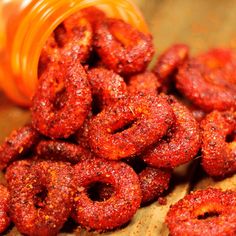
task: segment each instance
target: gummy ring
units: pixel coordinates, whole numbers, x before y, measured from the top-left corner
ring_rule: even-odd
[[[81,16],[85,18],[90,22],[92,26],[98,21],[103,20],[107,17],[106,16],[105,12],[94,6],[89,6],[91,7],[87,7],[80,10],[80,12]]]
[[[41,51],[41,52],[38,65],[38,77],[40,77],[47,68],[47,67],[53,63],[60,61],[61,58],[60,55],[59,49],[53,33],[53,34],[50,35]]]
[[[75,183],[77,187],[77,191],[74,200],[74,209],[73,218],[80,224],[88,229],[103,230],[113,229],[124,224],[129,221],[138,209],[141,202],[141,192],[138,177],[131,167],[124,163],[120,162],[116,162],[100,159],[93,160],[89,160],[79,163],[74,166],[75,172]],[[102,202],[93,201],[88,197],[87,190],[91,184],[96,182],[109,183],[114,187],[114,193],[110,198]]]
[[[172,108],[176,118],[175,122],[168,131],[164,138],[159,142],[153,145],[153,147],[149,148],[146,153],[141,156],[147,164],[157,168],[173,168],[188,162],[194,158],[198,151],[201,145],[199,124],[195,119],[190,111],[183,105],[178,102],[173,96],[168,96],[170,97],[166,97],[170,104]]]
[[[179,71],[176,77],[176,85],[177,89],[187,97],[191,101],[196,105],[204,110],[208,112],[214,110],[228,110],[232,108],[235,109],[236,107],[236,75],[235,71],[236,61],[236,53],[231,50],[223,49],[212,49],[212,50],[203,55],[201,55],[195,58],[188,60],[184,65],[180,67]]]
[[[64,57],[69,57],[81,63],[85,63],[89,56],[91,50],[92,44],[92,40],[93,36],[92,27],[89,21],[85,18],[81,12],[79,12],[72,15],[63,21],[54,31],[54,36],[57,43],[60,54]]]
[[[2,170],[6,168],[9,163],[24,155],[30,150],[32,146],[36,144],[39,139],[39,133],[31,126],[33,125],[26,125],[14,131],[5,139],[5,140],[1,146],[0,147],[0,170]]]
[[[115,160],[140,154],[145,148],[162,138],[168,129],[174,121],[174,115],[172,110],[166,99],[161,97],[144,95],[138,94],[138,95],[125,98],[116,103],[115,105],[104,110],[91,120],[88,133],[89,141],[92,151],[102,158],[105,158]]]
[[[147,167],[138,174],[139,178],[142,195],[142,205],[149,203],[154,200],[158,199],[163,192],[168,189],[171,176],[171,171],[169,170],[163,170],[150,167]]]
[[[98,109],[102,110],[103,108],[112,104],[123,98],[127,95],[127,89],[126,84],[123,79],[123,78],[111,70],[108,70],[104,68],[95,68],[88,71],[88,79],[91,87],[92,93],[93,96],[97,106],[98,106],[97,110]]]
[[[71,61],[75,60],[81,63],[85,63],[89,56],[91,50],[92,44],[92,35],[93,37],[92,27],[88,20],[79,12],[72,15],[68,18],[63,21],[53,32],[49,37],[46,42],[41,52],[38,67],[38,76],[40,77],[44,71],[51,64],[63,60],[63,58],[70,58]]]
[[[145,167],[140,173],[136,173],[138,174],[142,197],[141,205],[145,206],[143,205],[149,204],[160,197],[164,191],[168,189],[171,176],[171,171],[169,170],[163,170],[150,167]],[[103,183],[96,183],[93,187],[91,191],[92,192],[91,194],[94,199],[98,201],[103,201],[109,199],[114,193],[114,189],[111,185]]]
[[[236,229],[236,192],[231,190],[223,191],[219,189],[209,188],[208,189],[195,191],[190,194],[186,196],[171,207],[166,217],[166,222],[169,229],[171,235],[192,235],[196,236],[205,235],[217,236],[220,235],[231,236],[235,235]]]
[[[204,119],[204,118],[207,114],[208,113],[202,110],[202,109],[198,107],[188,100],[187,100],[183,97],[181,95],[179,96],[177,95],[176,99],[186,107],[187,107],[192,114],[195,119],[199,122]]]
[[[9,184],[10,196],[10,213],[12,221],[14,222],[17,228],[22,234],[33,235],[43,235],[47,236],[56,235],[67,219],[72,209],[72,201],[74,192],[73,177],[73,169],[68,163],[45,161],[39,162],[25,161],[14,162],[7,170],[6,178]]]
[[[90,119],[92,119],[93,115],[93,114],[91,111],[88,116],[85,120],[83,124],[80,129],[76,132],[74,136],[76,143],[83,147],[84,148],[90,150],[90,147],[88,137],[89,127]]]
[[[151,35],[142,33],[127,23],[119,19],[107,18],[97,22],[94,27],[94,42],[93,42],[95,49],[98,53],[106,67],[114,71],[119,74],[132,74],[144,71],[148,64],[151,60],[154,52]]]
[[[73,63],[63,62],[65,63],[52,64],[55,65],[49,68],[40,76],[38,88],[33,98],[31,112],[32,110],[32,125],[41,133],[52,138],[66,138],[77,131],[80,128],[88,114],[91,103],[91,93],[86,74],[82,66],[78,63]]]
[[[86,149],[80,145],[58,140],[43,140],[38,143],[38,144],[36,148],[36,152],[39,157],[45,160],[63,161],[68,162],[75,164],[79,162],[88,159],[89,157],[90,159],[92,154]]]
[[[174,71],[178,69],[179,66],[183,64],[186,59],[187,59],[189,51],[189,47],[187,45],[183,44],[174,44],[169,48],[162,54],[159,56],[153,69],[153,73],[158,77],[160,82],[163,83]]]
[[[236,171],[236,113],[228,111],[224,112],[213,111],[213,112],[207,115],[205,119],[201,121],[202,137],[202,165],[205,171],[211,176],[223,176],[229,174],[235,173]]]
[[[0,185],[0,233],[3,233],[7,229],[10,224],[10,219],[8,213],[9,215],[9,199],[10,197],[9,192],[7,188],[1,184]]]
[[[126,96],[127,96],[127,87],[122,77],[110,70],[103,68],[95,68],[88,71],[88,78],[91,88],[93,101],[92,104],[92,110],[86,119],[82,127],[78,131],[75,136],[78,143],[87,148],[89,147],[88,140],[88,135],[89,123],[93,116],[97,115],[100,112],[106,107],[111,106],[118,101]]]
[[[152,95],[154,96],[158,94],[158,91],[161,86],[161,85],[158,80],[154,73],[146,71],[146,72],[132,76],[129,78],[128,83],[128,90],[130,94],[133,94],[140,93]]]
[[[164,191],[168,189],[171,176],[172,172],[172,170],[164,169],[159,169],[148,166],[146,164],[142,159],[141,156],[140,156],[132,158],[126,159],[125,158],[124,162],[131,166],[138,175],[142,194],[142,200],[141,204],[144,205],[150,204],[153,201],[158,199]],[[110,191],[109,190],[110,188],[106,186],[102,186],[102,190],[98,193],[105,195],[108,195]]]

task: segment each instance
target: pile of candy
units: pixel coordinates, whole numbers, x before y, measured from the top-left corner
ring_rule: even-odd
[[[202,55],[192,58],[186,45],[173,45],[159,57],[153,69],[146,70],[154,52],[151,35],[139,31],[130,25],[118,19],[109,18],[99,9],[92,7],[83,10],[67,19],[56,28],[46,43],[42,51],[39,63],[39,76],[38,87],[32,101],[32,122],[13,132],[0,147],[0,170],[4,171],[8,187],[0,186],[0,233],[5,232],[11,220],[20,232],[27,235],[56,235],[70,216],[80,226],[90,230],[105,231],[117,228],[129,222],[139,207],[150,203],[158,199],[168,187],[173,169],[192,160],[201,152],[203,169],[211,176],[224,176],[236,172],[236,87],[236,53],[229,49],[214,49]],[[171,208],[166,220],[172,235],[181,235],[184,228],[189,236],[192,231],[197,235],[206,232],[210,235],[236,235],[236,192],[208,189],[191,194]],[[207,214],[215,216],[204,221]],[[211,226],[219,223],[218,227]]]

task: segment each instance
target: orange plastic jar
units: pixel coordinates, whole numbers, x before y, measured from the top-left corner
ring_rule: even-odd
[[[0,0],[0,87],[5,92],[8,97],[18,104],[24,106],[29,106],[37,84],[37,75],[38,63],[41,50],[45,42],[54,29],[66,18],[70,15],[83,8],[91,6],[95,6],[105,11],[108,16],[120,18],[133,25],[143,32],[147,32],[147,27],[143,18],[140,12],[134,4],[129,0]]]

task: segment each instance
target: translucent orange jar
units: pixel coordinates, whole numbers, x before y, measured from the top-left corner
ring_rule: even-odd
[[[31,97],[34,93],[37,83],[37,71],[39,58],[41,50],[45,42],[54,29],[67,17],[80,9],[91,6],[96,6],[105,11],[108,16],[120,18],[133,25],[143,32],[148,30],[141,14],[135,5],[128,0],[0,0],[0,87],[5,92],[8,97],[18,104],[24,106],[29,106]]]

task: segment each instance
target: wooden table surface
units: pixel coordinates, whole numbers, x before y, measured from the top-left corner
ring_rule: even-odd
[[[190,46],[192,55],[205,50],[211,47],[222,46],[236,47],[236,0],[199,0],[195,1],[187,0],[134,0],[141,10],[149,26],[150,31],[153,35],[156,51],[156,56],[158,55],[169,46],[174,43],[186,43]],[[236,189],[236,175],[221,181],[215,181],[211,178],[207,177],[200,171],[197,162],[188,166],[183,167],[176,172],[173,178],[171,187],[167,194],[167,205],[163,206],[156,202],[147,207],[141,208],[137,213],[128,226],[116,231],[103,234],[101,235],[130,236],[164,236],[168,235],[168,231],[164,222],[164,218],[170,205],[174,203],[191,190],[195,189],[204,188],[207,186],[216,186],[224,188],[232,188]],[[11,103],[4,95],[0,94],[0,143],[4,140],[5,136],[9,134],[12,129],[19,127],[31,119],[28,111],[20,108]],[[98,234],[91,232],[89,233],[76,227],[71,233],[63,232],[59,235],[72,235],[89,236]],[[13,236],[20,235],[14,227],[8,234]]]

